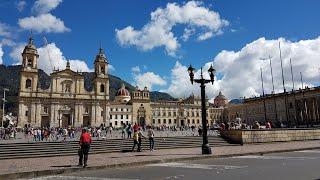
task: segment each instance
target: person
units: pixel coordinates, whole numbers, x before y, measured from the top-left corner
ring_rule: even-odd
[[[86,129],[82,129],[82,134],[81,134],[79,143],[80,147],[78,154],[79,156],[79,164],[77,165],[82,166],[82,164],[84,168],[87,167],[88,156],[90,148],[90,146],[92,142],[91,136],[87,131]]]
[[[123,124],[122,129],[122,136],[121,134],[122,139],[125,139],[125,136],[126,126],[127,125]]]
[[[136,145],[138,145],[138,149],[139,151],[139,146],[138,141],[139,137],[137,136],[139,136],[137,130],[134,130],[133,137],[133,141],[134,143],[132,148],[132,152],[133,152]]]
[[[266,129],[271,129],[271,124],[269,120],[266,125]]]
[[[129,124],[127,128],[127,137],[128,139],[131,138],[132,130],[131,124]]]
[[[142,138],[146,138],[145,137],[142,133],[141,129],[139,127],[138,132],[138,152],[141,152]]]
[[[153,151],[154,149],[154,133],[151,127],[148,127],[148,133],[149,143],[150,151]]]

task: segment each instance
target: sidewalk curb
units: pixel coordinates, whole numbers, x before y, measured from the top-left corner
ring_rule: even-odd
[[[224,158],[238,156],[242,156],[251,155],[276,153],[287,152],[298,151],[307,150],[320,149],[320,146],[316,147],[300,148],[289,149],[265,151],[254,152],[242,153],[238,153],[222,155],[198,155],[190,157],[174,158],[170,159],[156,160],[145,161],[135,162],[116,164],[106,165],[94,166],[90,166],[86,168],[76,167],[61,169],[48,170],[34,171],[21,172],[5,174],[0,174],[0,180],[5,179],[9,179],[30,178],[34,178],[42,176],[56,175],[66,173],[70,173],[89,170],[96,170],[108,168],[130,167],[159,163],[164,163],[182,161],[192,160],[196,160],[220,158]]]

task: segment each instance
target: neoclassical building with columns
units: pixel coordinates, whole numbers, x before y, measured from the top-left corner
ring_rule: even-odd
[[[200,97],[193,95],[185,99],[181,99],[173,101],[163,101],[151,102],[150,93],[147,87],[140,89],[137,86],[131,94],[124,85],[117,91],[114,102],[109,100],[109,91],[108,62],[103,50],[101,47],[94,60],[94,77],[92,81],[92,90],[86,89],[84,77],[82,73],[72,71],[68,61],[64,70],[54,70],[50,76],[50,85],[46,88],[40,84],[39,77],[38,61],[39,55],[31,37],[22,54],[22,65],[20,77],[18,124],[21,127],[27,124],[36,127],[79,127],[98,126],[102,125],[106,126],[119,127],[125,124],[132,124],[162,126],[162,125],[171,126],[197,126],[201,125],[201,106]],[[207,117],[209,125],[221,120],[227,100],[221,93],[216,97],[214,105],[207,102]]]
[[[84,77],[81,73],[72,71],[68,61],[65,69],[61,71],[57,70],[51,73],[51,79],[50,86],[47,90],[40,87],[38,68],[38,61],[39,55],[31,37],[30,38],[22,53],[22,66],[20,78],[19,99],[18,125],[22,127],[26,124],[38,127],[63,127],[72,126],[76,127],[85,126],[99,126],[107,121],[109,117],[109,90],[108,63],[105,55],[101,47],[95,58],[94,63],[95,76],[93,80],[93,91],[87,91],[84,87]]]

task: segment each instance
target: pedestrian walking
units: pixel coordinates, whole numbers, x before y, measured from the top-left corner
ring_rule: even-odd
[[[132,152],[133,152],[136,145],[138,146],[138,151],[139,149],[139,143],[138,142],[139,138],[138,135],[139,137],[137,130],[134,130],[133,137],[133,141],[134,143],[132,148]]]
[[[142,143],[142,138],[146,138],[145,137],[142,133],[141,129],[139,127],[138,134],[138,152],[141,152],[142,151],[141,147]]]
[[[132,130],[131,124],[129,124],[127,128],[127,138],[131,138]]]
[[[154,149],[154,132],[152,128],[150,127],[148,127],[148,133],[149,143],[150,151],[153,151]]]
[[[79,162],[78,166],[82,166],[82,164],[84,168],[87,167],[88,156],[90,148],[92,141],[90,134],[88,133],[86,129],[82,129],[82,133],[81,135],[79,144],[80,146],[78,153],[79,157]]]

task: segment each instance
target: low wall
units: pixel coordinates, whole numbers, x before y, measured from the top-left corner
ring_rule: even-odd
[[[220,132],[221,136],[229,142],[232,143],[243,144],[254,143],[275,142],[297,141],[310,140],[319,140],[320,138],[320,129],[273,129],[267,130],[263,129],[259,130],[229,130]]]

